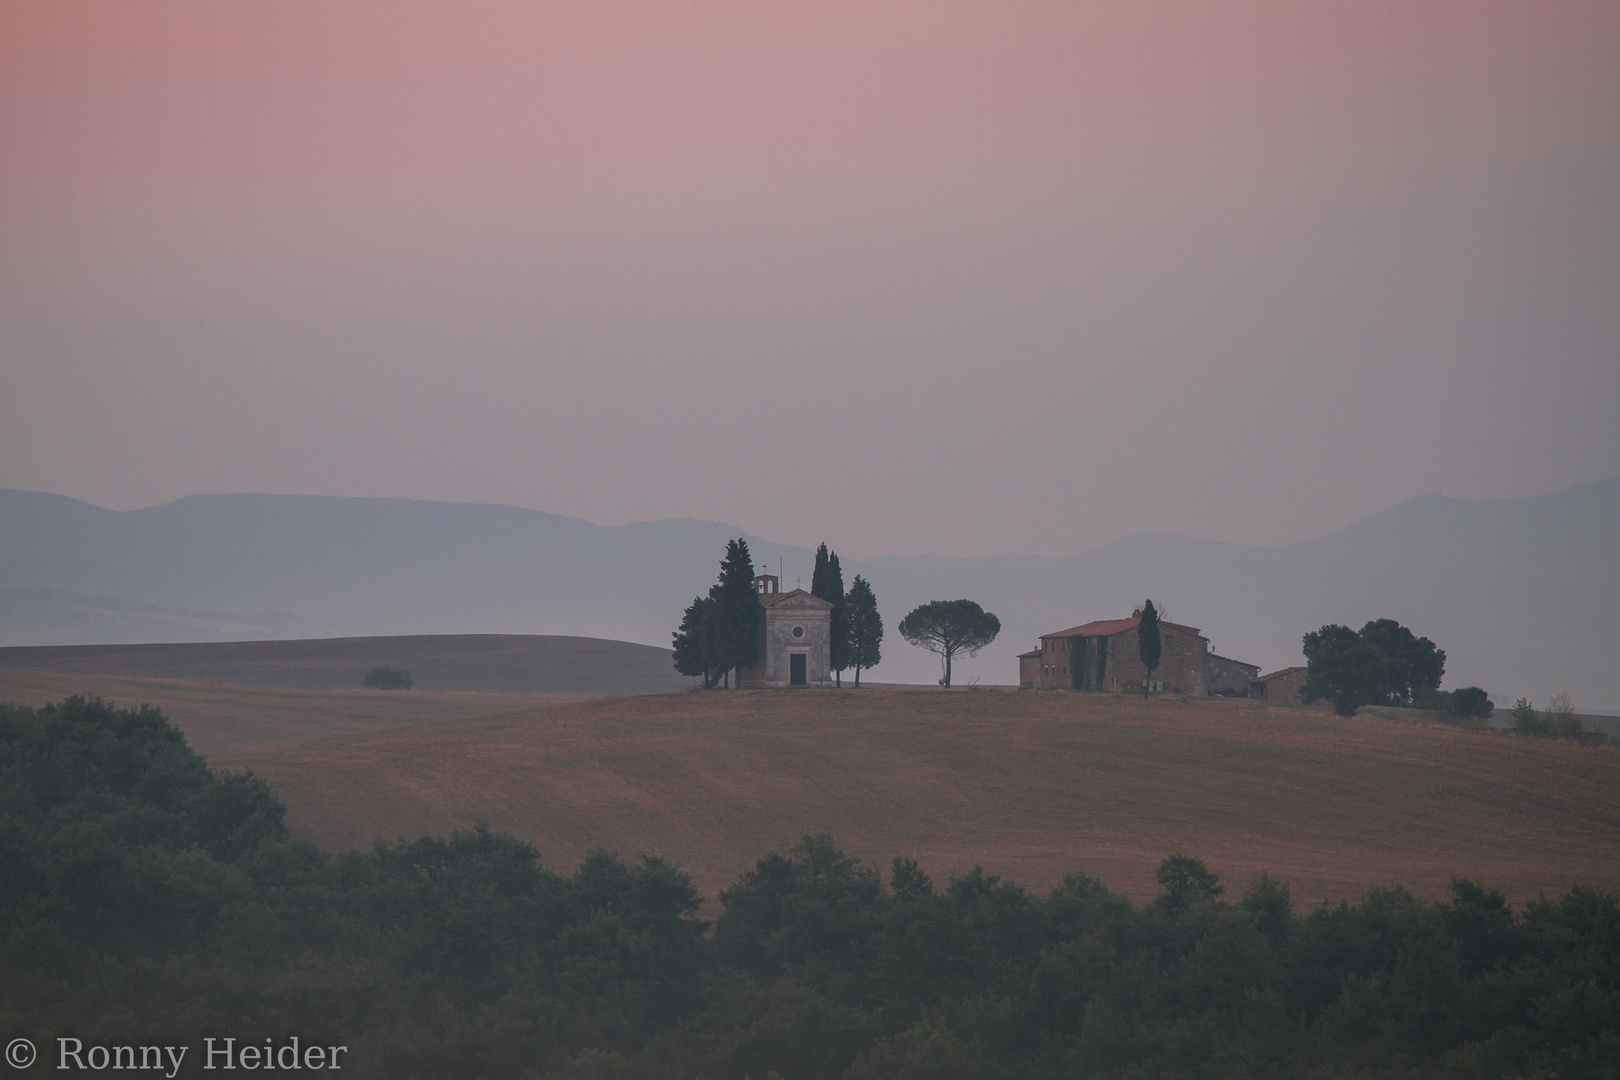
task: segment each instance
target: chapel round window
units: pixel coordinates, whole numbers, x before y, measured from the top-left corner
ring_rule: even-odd
[[[795,638],[802,638],[804,635],[804,626],[793,626],[792,633]]]

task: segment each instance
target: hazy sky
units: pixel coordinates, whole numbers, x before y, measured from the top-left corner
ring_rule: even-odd
[[[1620,473],[1620,4],[1539,0],[985,3],[761,0],[739,3],[5,3],[0,6],[0,487],[44,489],[124,510],[203,491],[352,494],[509,503],[611,523],[681,515],[730,521],[769,538],[847,552],[1070,553],[1143,529],[1265,544],[1316,535],[1414,495],[1526,496]]]

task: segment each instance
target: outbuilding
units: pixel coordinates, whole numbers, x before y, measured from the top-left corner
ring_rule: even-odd
[[[1303,705],[1301,691],[1307,678],[1307,669],[1303,667],[1290,667],[1253,679],[1250,684],[1250,697],[1287,705]]]

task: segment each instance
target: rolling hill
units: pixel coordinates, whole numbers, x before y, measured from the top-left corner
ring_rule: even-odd
[[[124,707],[150,705],[160,710],[184,733],[189,747],[207,757],[252,747],[369,732],[532,709],[580,699],[583,694],[422,690],[408,692],[358,689],[318,690],[215,684],[206,682],[52,671],[28,671],[0,668],[0,702],[36,708],[74,696],[94,696]]]
[[[311,690],[358,689],[367,670],[386,665],[410,671],[416,686],[423,690],[604,695],[663,693],[695,685],[674,671],[671,650],[625,642],[566,636],[524,635],[412,635],[401,636],[226,642],[49,646],[0,648],[0,668]]]

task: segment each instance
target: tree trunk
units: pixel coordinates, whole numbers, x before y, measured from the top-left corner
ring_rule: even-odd
[[[950,651],[944,653],[945,667],[945,673],[944,684],[945,688],[949,688],[951,684],[951,675],[952,655]]]
[[[855,669],[854,688],[859,688],[860,671],[861,671],[860,667],[856,665]]]

